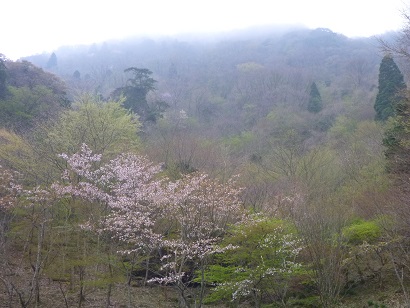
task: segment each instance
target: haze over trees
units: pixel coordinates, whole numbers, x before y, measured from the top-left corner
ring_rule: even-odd
[[[0,301],[10,307],[89,307],[94,306],[165,307],[323,307],[404,306],[409,304],[409,216],[408,206],[409,142],[408,99],[405,61],[397,60],[394,45],[390,54],[384,58],[371,38],[350,39],[327,29],[300,29],[278,32],[243,33],[213,40],[151,39],[130,40],[60,49],[51,54],[38,55],[16,62],[0,58],[0,85],[4,94],[0,99]]]

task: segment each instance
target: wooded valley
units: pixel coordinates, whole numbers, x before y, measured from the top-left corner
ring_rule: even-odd
[[[410,149],[409,94],[406,84],[409,79],[410,22],[401,31],[376,38],[349,38],[326,29],[282,29],[264,28],[212,37],[145,39],[137,38],[84,46],[61,47],[50,54],[35,55],[16,61],[0,56],[0,307],[410,307],[410,214],[409,199]]]

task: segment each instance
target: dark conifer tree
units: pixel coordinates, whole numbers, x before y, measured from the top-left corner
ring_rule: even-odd
[[[124,96],[125,100],[123,106],[128,109],[139,115],[141,123],[152,122],[156,122],[156,120],[162,116],[162,114],[168,106],[164,101],[155,101],[150,104],[147,99],[148,92],[156,90],[154,84],[158,81],[151,77],[152,73],[149,69],[142,68],[130,67],[125,70],[126,73],[130,73],[134,76],[128,79],[126,86],[117,89],[113,92],[113,96],[116,97]]]
[[[320,112],[323,108],[322,98],[315,82],[313,82],[311,86],[309,100],[307,107],[307,109],[309,112],[316,113]]]
[[[375,119],[379,121],[386,121],[390,117],[396,115],[399,110],[399,106],[400,102],[403,98],[402,93],[406,87],[403,76],[401,72],[396,64],[393,59],[391,55],[388,54],[382,59],[379,70],[379,91],[377,95],[374,107],[376,114]]]
[[[0,99],[5,98],[5,97],[7,93],[7,83],[6,85],[7,77],[7,69],[5,65],[5,58],[1,53],[0,55]]]
[[[57,57],[55,53],[53,52],[50,57],[46,65],[47,68],[52,68],[56,66],[57,66]]]

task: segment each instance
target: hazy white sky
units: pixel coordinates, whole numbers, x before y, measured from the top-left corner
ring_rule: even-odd
[[[0,33],[0,52],[14,60],[20,57],[53,50],[62,45],[89,44],[115,38],[121,38],[133,35],[167,34],[224,31],[258,25],[281,24],[300,24],[311,28],[324,27],[348,36],[369,36],[400,29],[403,23],[400,11],[406,8],[406,0],[114,0],[1,0]]]

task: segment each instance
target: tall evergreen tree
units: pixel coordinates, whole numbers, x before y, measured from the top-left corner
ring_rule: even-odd
[[[307,107],[307,109],[309,112],[316,113],[320,112],[323,108],[322,98],[315,82],[314,81],[311,85],[309,100]]]
[[[162,114],[168,106],[165,102],[159,100],[149,103],[147,99],[148,92],[156,90],[154,84],[158,81],[151,77],[152,73],[149,69],[143,68],[129,67],[124,72],[133,74],[133,76],[127,80],[126,86],[117,89],[113,92],[113,96],[116,97],[124,96],[125,100],[123,104],[125,108],[129,109],[140,116],[140,120],[144,123],[149,122],[156,122],[156,120],[162,116]]]
[[[7,78],[7,69],[5,65],[5,58],[1,53],[0,55],[0,99],[5,98],[5,97],[7,93],[7,86],[6,82]]]
[[[387,54],[382,60],[380,65],[379,72],[379,91],[377,95],[374,107],[376,114],[375,119],[379,121],[386,121],[390,117],[396,115],[398,110],[399,105],[398,105],[403,98],[401,94],[406,87],[403,76],[401,72],[390,54]]]

